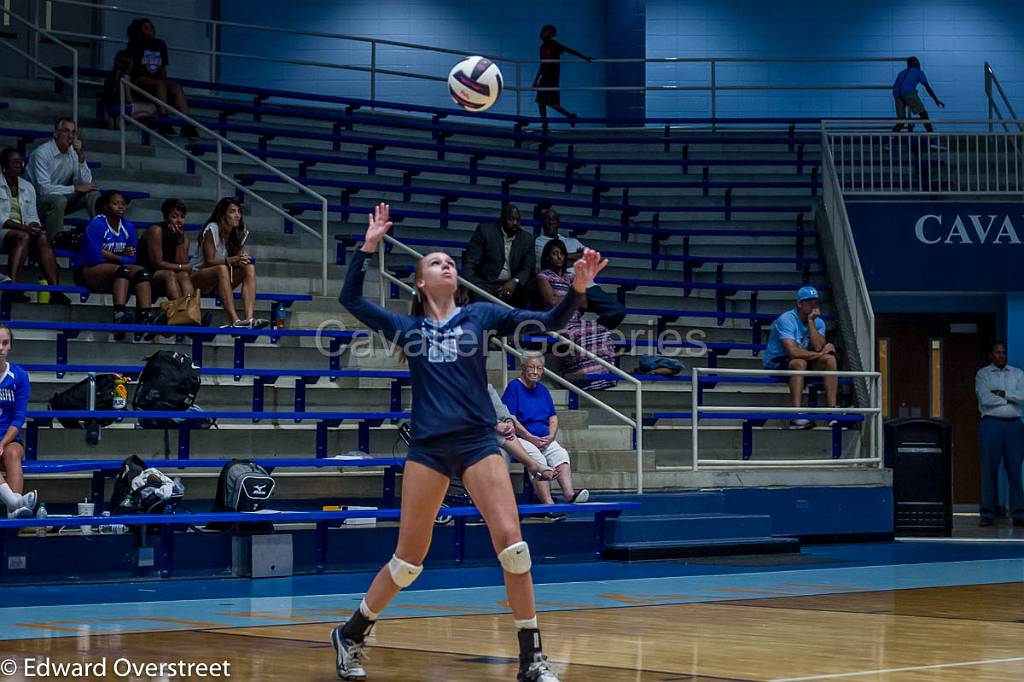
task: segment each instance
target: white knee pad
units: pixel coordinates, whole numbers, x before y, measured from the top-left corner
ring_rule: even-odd
[[[405,588],[412,584],[423,570],[423,565],[417,566],[409,563],[394,555],[387,565],[393,582],[400,588]]]
[[[507,547],[498,554],[499,561],[506,572],[513,574],[525,574],[531,569],[532,563],[528,545],[524,540]]]

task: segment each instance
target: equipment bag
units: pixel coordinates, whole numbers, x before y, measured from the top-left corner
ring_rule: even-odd
[[[48,403],[49,409],[54,410],[87,410],[89,406],[89,379],[84,379],[71,387],[63,391],[53,394]],[[96,393],[95,410],[113,410],[113,399],[115,388],[115,381],[121,376],[114,374],[97,374],[95,379],[96,383]],[[80,429],[84,427],[81,419],[58,419],[64,428],[71,429]],[[102,427],[113,423],[113,419],[94,420]]]
[[[194,404],[200,385],[200,370],[189,355],[173,351],[161,350],[149,357],[140,377],[133,401],[133,408],[142,410],[185,411]]]
[[[172,513],[184,497],[184,485],[179,481],[170,479],[158,469],[147,466],[146,462],[137,456],[133,455],[126,458],[115,478],[110,504],[112,514],[155,514]]]
[[[249,460],[233,459],[224,465],[219,476],[214,507],[214,511],[227,511],[250,512],[260,510],[273,494],[275,481],[265,468]]]

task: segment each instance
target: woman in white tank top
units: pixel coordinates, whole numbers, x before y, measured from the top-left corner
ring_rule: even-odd
[[[254,262],[244,248],[248,233],[245,227],[240,202],[227,196],[218,202],[199,239],[197,254],[193,261],[193,271],[192,280],[195,287],[207,295],[216,294],[221,300],[229,322],[221,327],[260,329],[269,326],[269,320],[254,318],[254,310],[256,291],[256,275]],[[233,291],[241,285],[241,297],[245,318],[240,318],[235,308]]]

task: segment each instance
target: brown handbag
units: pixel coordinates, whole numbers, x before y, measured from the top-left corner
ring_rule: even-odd
[[[161,308],[167,320],[167,324],[173,326],[200,326],[202,320],[200,306],[200,297],[197,292],[173,300],[169,300],[161,303]]]

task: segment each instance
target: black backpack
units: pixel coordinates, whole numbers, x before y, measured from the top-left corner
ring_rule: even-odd
[[[48,403],[49,409],[54,410],[87,410],[89,398],[89,379],[84,379],[71,387],[63,391],[53,394]],[[95,409],[100,410],[112,410],[115,380],[119,375],[111,374],[96,374],[96,394]],[[62,426],[68,429],[83,429],[83,419],[58,419]],[[102,427],[113,423],[113,419],[94,420]]]
[[[155,514],[172,513],[184,497],[184,487],[178,482],[173,482],[159,470],[147,466],[146,462],[136,455],[131,455],[124,460],[121,468],[115,477],[110,502],[111,514]],[[145,476],[137,487],[134,482],[142,476]]]
[[[249,460],[233,459],[224,465],[219,476],[214,506],[214,511],[250,512],[262,509],[265,503],[273,494],[275,481],[265,468]]]
[[[200,371],[189,355],[173,351],[161,350],[149,357],[140,377],[133,401],[133,408],[140,410],[183,411],[193,407],[200,385]]]

